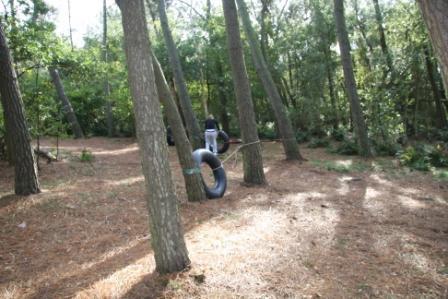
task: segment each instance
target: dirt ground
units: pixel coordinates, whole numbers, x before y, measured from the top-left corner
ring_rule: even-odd
[[[40,177],[43,193],[25,198],[13,196],[13,169],[0,161],[0,298],[283,298],[448,298],[448,182],[434,179],[429,173],[413,172],[400,168],[390,159],[363,160],[329,154],[323,149],[302,149],[302,154],[309,160],[303,164],[284,161],[281,144],[273,142],[263,142],[264,163],[269,186],[252,188],[243,186],[241,156],[229,159],[225,165],[228,178],[228,189],[223,199],[194,203],[186,201],[181,173],[174,148],[170,148],[171,165],[180,202],[187,244],[192,265],[191,270],[171,275],[161,276],[156,273],[149,237],[148,214],[144,197],[144,185],[137,145],[133,139],[92,138],[85,140],[66,140],[61,143],[62,162],[47,164],[41,160]],[[94,161],[90,163],[79,161],[83,147],[93,152]],[[349,167],[345,170],[330,169],[328,162]],[[54,147],[55,141],[43,140],[44,147]]]

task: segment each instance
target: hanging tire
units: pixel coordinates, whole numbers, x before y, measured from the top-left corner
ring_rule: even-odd
[[[218,135],[217,139],[218,143],[218,153],[221,154],[225,153],[229,148],[230,144],[230,139],[226,132],[221,130],[219,132],[218,130]]]
[[[202,178],[205,192],[208,199],[215,199],[223,197],[226,189],[227,184],[227,180],[225,171],[218,157],[217,157],[211,152],[205,149],[198,149],[193,152],[193,158],[196,164],[196,167],[200,168],[201,164],[205,163],[213,170],[213,174],[215,181],[214,187],[208,187]]]
[[[167,142],[169,146],[173,146],[175,145],[174,138],[172,134],[172,130],[169,126],[167,129],[166,135],[167,139]]]

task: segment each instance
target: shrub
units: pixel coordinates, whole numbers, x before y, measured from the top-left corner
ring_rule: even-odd
[[[310,148],[317,148],[328,147],[329,145],[329,141],[325,138],[312,138],[310,142],[307,147]]]
[[[402,150],[397,153],[398,158],[401,164],[409,167],[413,169],[424,171],[428,171],[432,167],[444,167],[448,166],[448,156],[444,146],[440,145],[435,146],[423,144],[418,144],[414,146],[410,146]]]
[[[399,144],[393,143],[375,143],[374,145],[375,151],[378,156],[395,156],[400,149],[401,148]]]
[[[297,131],[295,136],[298,143],[302,143],[306,142],[310,140],[310,136],[308,132],[304,131]]]
[[[330,150],[331,153],[335,153],[343,155],[357,155],[359,152],[358,146],[356,143],[356,142],[349,140],[345,140],[335,148],[330,149]]]
[[[83,149],[81,153],[80,160],[82,162],[92,162],[94,158],[94,157],[91,151],[87,150],[88,149]]]
[[[337,128],[339,129],[333,129],[331,133],[331,137],[332,136],[334,140],[338,141],[342,141],[344,140],[346,135],[346,131],[342,128]]]

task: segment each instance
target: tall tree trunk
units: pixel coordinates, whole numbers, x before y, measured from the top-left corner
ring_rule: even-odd
[[[5,134],[6,154],[6,161],[7,159],[9,165],[11,166],[15,165],[15,158],[13,146],[13,142],[11,134],[11,129],[9,129],[6,115],[6,111],[4,110],[3,109],[5,130]]]
[[[151,50],[143,0],[115,0],[121,11],[130,88],[134,105],[138,141],[141,152],[142,166],[146,184],[146,198],[150,215],[151,239],[156,261],[156,270],[160,273],[168,273],[183,270],[190,264],[184,238],[178,206],[178,200],[175,193],[168,158],[168,150],[166,141],[165,128],[163,124],[158,96],[155,82]]]
[[[72,52],[74,49],[72,29],[71,18],[71,5],[70,0],[67,0],[68,12],[68,16],[69,32],[69,36],[71,47]]]
[[[201,140],[202,133],[192,107],[191,100],[189,96],[187,87],[182,68],[178,54],[168,23],[165,6],[165,0],[158,0],[158,6],[160,21],[166,45],[168,53],[168,56],[175,80],[176,87],[179,94],[181,109],[186,123],[186,127],[192,144],[194,149],[203,147],[202,138]]]
[[[70,124],[73,133],[75,138],[84,138],[84,135],[80,126],[78,120],[70,102],[68,98],[65,93],[65,92],[58,70],[53,67],[49,67],[49,72],[51,76],[60,101],[62,105],[62,110]]]
[[[176,147],[177,153],[183,172],[188,199],[190,201],[201,201],[206,199],[200,172],[195,167],[195,163],[192,156],[192,148],[187,136],[176,104],[172,96],[161,67],[154,53],[152,54],[154,74],[159,98],[164,106],[167,119],[172,131]]]
[[[387,72],[393,74],[393,64],[389,49],[387,45],[386,39],[383,22],[383,18],[379,4],[378,0],[372,0],[374,4],[376,21],[380,40],[380,44],[382,52],[386,59],[386,64],[388,69],[385,73],[384,77],[387,77]]]
[[[426,66],[429,80],[431,88],[433,93],[436,113],[437,121],[437,126],[441,129],[446,128],[448,124],[445,111],[442,102],[442,96],[436,82],[435,75],[435,68],[432,60],[431,59],[430,52],[427,45],[425,46],[424,51]]]
[[[264,175],[261,148],[257,131],[256,121],[250,86],[245,64],[242,43],[239,28],[238,16],[236,6],[234,0],[222,0],[226,25],[227,37],[227,44],[232,71],[232,75],[238,108],[239,120],[243,142],[248,145],[243,148],[244,177],[244,181],[249,184],[265,184],[266,180]]]
[[[228,101],[227,96],[225,92],[225,84],[223,68],[222,64],[219,58],[220,57],[216,57],[215,66],[216,68],[217,80],[216,80],[218,92],[218,97],[220,104],[220,117],[219,117],[224,131],[229,132],[230,128],[230,122],[228,114],[228,109],[227,104],[228,106]]]
[[[343,0],[334,0],[334,12],[335,22],[339,44],[341,55],[341,60],[343,68],[346,89],[350,103],[352,116],[357,140],[360,147],[360,154],[364,156],[371,156],[371,152],[368,139],[367,128],[361,108],[356,85],[350,51],[350,46],[345,21]]]
[[[110,98],[110,87],[108,75],[108,53],[107,30],[108,27],[107,22],[107,9],[106,0],[103,0],[103,25],[102,56],[103,61],[106,65],[106,71],[104,81],[104,92],[106,100],[106,116],[108,135],[111,138],[114,134],[114,128],[113,119],[112,104]]]
[[[26,195],[39,193],[40,191],[37,166],[30,140],[30,136],[28,130],[23,103],[17,79],[16,73],[13,67],[13,60],[7,44],[6,37],[3,30],[3,26],[0,22],[0,98],[4,111],[6,126],[8,130],[8,135],[14,152],[15,162],[15,193],[18,195]]]
[[[303,160],[303,158],[300,154],[299,150],[292,127],[291,122],[288,116],[277,88],[259,47],[257,37],[251,23],[247,8],[244,0],[237,0],[238,5],[238,9],[240,13],[244,29],[246,33],[250,47],[256,71],[260,79],[267,94],[276,119],[281,136],[286,157],[289,160]]]
[[[444,0],[418,0],[419,5],[422,12],[423,18],[428,28],[429,34],[431,38],[432,45],[434,49],[442,70],[442,75],[447,99],[448,97],[448,22],[448,1]]]

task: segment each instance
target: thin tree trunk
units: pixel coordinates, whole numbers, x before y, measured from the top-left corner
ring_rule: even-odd
[[[108,27],[107,22],[107,11],[106,0],[103,0],[103,26],[102,57],[103,61],[106,65],[106,71],[104,81],[104,92],[106,100],[106,116],[108,135],[111,138],[114,134],[114,128],[113,119],[112,104],[110,98],[110,87],[108,73],[109,72],[108,65],[108,52],[107,31]]]
[[[387,73],[393,73],[393,64],[389,49],[387,45],[385,33],[384,29],[382,12],[381,11],[378,0],[372,0],[374,4],[376,21],[377,23],[378,31],[380,40],[380,44],[382,52],[386,59],[386,64],[388,69],[385,73],[384,78],[388,77],[387,76]]]
[[[447,99],[448,97],[448,22],[448,1],[444,0],[418,0],[419,5],[422,12],[423,18],[427,26],[431,39],[432,45],[437,57],[442,70],[442,76]]]
[[[266,184],[263,168],[263,162],[261,152],[261,146],[258,135],[257,130],[255,115],[250,86],[245,64],[242,43],[240,35],[238,17],[236,6],[234,0],[222,0],[226,25],[227,37],[227,44],[232,71],[232,75],[238,108],[239,121],[241,130],[242,138],[244,144],[251,144],[243,148],[244,177],[244,181],[249,184]]]
[[[150,215],[151,240],[154,252],[156,264],[156,271],[160,273],[168,273],[182,270],[189,266],[190,262],[184,239],[177,199],[174,188],[168,158],[168,150],[166,141],[165,128],[163,124],[155,81],[151,54],[151,50],[143,0],[116,0],[122,14],[122,21],[131,94],[133,99],[138,141],[141,153],[143,173],[145,177],[146,189],[146,198]]]
[[[4,117],[5,133],[6,153],[6,161],[7,159],[9,165],[12,166],[16,165],[15,164],[15,158],[13,146],[13,142],[11,134],[11,130],[8,126],[8,122],[5,120],[7,119],[5,110],[3,110]]]
[[[161,67],[154,53],[151,53],[156,84],[159,98],[164,106],[167,119],[172,131],[176,147],[177,153],[183,172],[188,199],[190,201],[201,201],[206,199],[200,172],[195,167],[195,163],[192,156],[192,148],[187,136],[176,104],[172,96]]]
[[[179,94],[180,104],[184,118],[186,122],[186,127],[192,144],[194,149],[203,147],[202,138],[201,139],[202,133],[192,107],[191,99],[190,99],[182,68],[178,54],[168,23],[165,7],[165,0],[158,0],[158,6],[160,21],[166,45],[168,53],[168,56],[175,80],[176,87]]]
[[[72,31],[71,16],[71,5],[70,0],[67,0],[68,10],[68,14],[69,30],[69,35],[71,47],[72,52],[74,50],[73,37]]]
[[[352,117],[358,143],[360,147],[360,154],[364,156],[371,156],[371,152],[368,139],[367,128],[362,111],[357,91],[356,83],[354,75],[349,43],[348,34],[346,29],[343,0],[334,0],[334,12],[335,22],[341,55],[341,60],[343,68],[346,89],[350,102]]]
[[[437,121],[437,126],[441,129],[446,128],[448,124],[445,111],[442,102],[442,96],[436,82],[435,77],[435,68],[429,52],[428,46],[425,46],[424,51],[426,66],[429,80],[431,88],[433,93],[436,113]]]
[[[6,125],[8,132],[9,139],[11,143],[15,159],[15,193],[18,195],[26,195],[39,193],[40,191],[37,166],[30,140],[31,140],[28,130],[23,103],[17,79],[16,73],[13,67],[13,60],[7,44],[6,37],[3,30],[3,26],[0,22],[0,97],[4,112]]]
[[[73,133],[75,138],[84,138],[84,135],[80,126],[78,120],[70,102],[67,96],[66,96],[65,92],[58,70],[53,67],[49,67],[49,72],[51,76],[60,101],[62,105],[62,110],[70,124]]]
[[[256,71],[260,79],[267,94],[275,116],[281,136],[286,157],[289,160],[303,160],[303,158],[300,154],[299,150],[292,127],[291,122],[288,116],[277,88],[259,47],[256,34],[251,24],[250,18],[244,0],[237,0],[238,6],[238,10],[240,13],[244,29],[246,33],[250,47]]]

